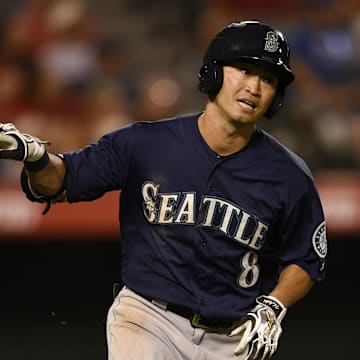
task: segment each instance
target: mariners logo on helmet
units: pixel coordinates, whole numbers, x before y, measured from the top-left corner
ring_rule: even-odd
[[[273,31],[268,31],[265,38],[266,42],[265,43],[264,50],[265,50],[269,52],[276,52],[278,49],[279,48],[278,35],[277,33]]]

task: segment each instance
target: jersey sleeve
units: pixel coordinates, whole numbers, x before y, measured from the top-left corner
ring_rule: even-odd
[[[68,202],[90,201],[99,198],[107,192],[121,189],[126,180],[130,162],[132,126],[127,126],[104,135],[97,143],[90,144],[80,150],[63,153],[65,163],[67,170],[65,184],[66,193]]]
[[[297,186],[291,190],[289,196],[291,199],[289,203],[290,204],[282,221],[280,229],[278,233],[281,241],[280,252],[280,272],[286,267],[291,264],[296,264],[303,268],[315,281],[319,281],[323,279],[325,274],[325,263],[327,251],[326,225],[322,206],[318,192],[312,179],[308,179],[306,188],[303,192]]]

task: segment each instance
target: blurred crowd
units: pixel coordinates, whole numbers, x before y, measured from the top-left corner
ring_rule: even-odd
[[[283,31],[287,36],[292,49],[292,67],[297,81],[288,88],[284,108],[275,119],[261,121],[260,126],[269,131],[306,160],[313,171],[325,169],[358,170],[360,163],[360,2],[356,0],[215,0],[26,0],[17,0],[0,6],[0,122],[12,122],[20,129],[52,142],[51,152],[61,152],[76,149],[96,140],[106,132],[135,121],[146,120],[152,121],[177,114],[202,110],[207,98],[197,91],[197,73],[200,69],[203,53],[212,38],[221,27],[233,21],[255,19],[266,22]],[[0,166],[0,180],[18,177],[19,166],[2,162]]]

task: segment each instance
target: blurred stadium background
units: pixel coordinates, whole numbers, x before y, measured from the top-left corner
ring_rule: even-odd
[[[314,173],[324,205],[329,231],[329,257],[327,278],[304,300],[289,312],[284,325],[284,332],[276,359],[337,359],[356,358],[355,345],[358,319],[356,291],[357,279],[356,256],[359,252],[360,216],[360,4],[358,0],[164,0],[13,0],[0,2],[0,122],[12,122],[27,132],[52,141],[52,152],[72,150],[97,140],[105,132],[135,121],[156,119],[202,109],[206,98],[196,90],[198,72],[204,49],[221,26],[240,19],[256,19],[270,23],[287,34],[292,50],[292,66],[297,79],[286,94],[285,109],[274,119],[260,124],[305,159]],[[41,215],[43,206],[27,202],[18,183],[20,165],[12,162],[0,162],[0,274],[1,286],[0,329],[0,360],[106,359],[105,334],[104,330],[106,311],[112,300],[112,283],[119,280],[120,243],[118,239],[117,208],[119,194],[112,193],[91,204],[55,205],[45,217]]]

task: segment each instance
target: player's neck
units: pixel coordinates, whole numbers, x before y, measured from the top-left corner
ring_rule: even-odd
[[[213,151],[222,156],[227,156],[242,150],[249,142],[254,129],[254,125],[242,126],[241,129],[229,123],[218,121],[218,119],[207,112],[204,112],[198,119],[198,125],[200,133],[208,145]]]

